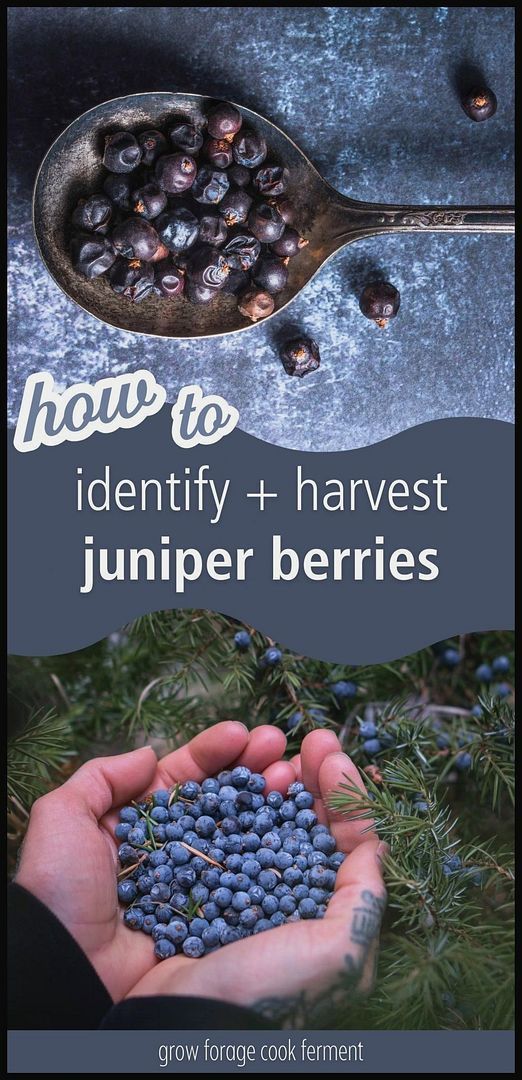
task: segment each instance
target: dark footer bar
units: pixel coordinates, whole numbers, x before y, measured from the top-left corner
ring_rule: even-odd
[[[392,1031],[285,1031],[113,1031],[13,1031],[8,1034],[8,1071],[16,1073],[177,1073],[264,1073],[277,1069],[291,1073],[504,1073],[514,1073],[514,1037],[512,1032]]]

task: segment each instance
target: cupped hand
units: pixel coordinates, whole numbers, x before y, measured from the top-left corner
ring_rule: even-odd
[[[296,765],[281,760],[286,746],[285,735],[274,727],[262,726],[250,733],[243,724],[231,721],[218,724],[201,733],[184,746],[159,761],[150,747],[117,756],[93,759],[82,766],[64,785],[40,798],[33,806],[16,880],[47,906],[67,928],[86,954],[114,1000],[119,1001],[150,973],[159,970],[150,938],[125,926],[116,895],[117,844],[114,838],[114,827],[117,822],[117,808],[154,790],[192,779],[199,781],[235,764],[244,764],[253,771],[265,773],[268,788],[284,791],[296,777]]]
[[[307,1002],[315,1000],[342,978],[361,993],[369,990],[372,984],[382,915],[386,896],[383,880],[381,859],[387,847],[378,840],[370,822],[333,812],[328,806],[329,796],[346,778],[364,791],[361,775],[349,757],[342,752],[337,737],[329,731],[314,731],[304,738],[300,754],[289,763],[315,798],[314,808],[320,822],[328,825],[341,851],[347,855],[338,872],[335,890],[323,919],[297,921],[228,945],[200,959],[191,959],[181,956],[161,961],[134,986],[130,996],[174,994],[207,997],[255,1008],[268,1019],[281,1019],[306,1013]]]

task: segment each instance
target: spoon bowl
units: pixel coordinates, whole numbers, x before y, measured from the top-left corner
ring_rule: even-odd
[[[167,300],[152,295],[136,305],[114,293],[104,275],[90,282],[73,268],[68,246],[68,223],[77,199],[101,188],[106,173],[101,161],[104,135],[123,129],[167,128],[175,117],[184,117],[201,124],[213,100],[197,94],[158,92],[129,95],[104,102],[81,115],[56,139],[45,156],[36,178],[33,206],[34,229],[41,256],[52,277],[68,297],[99,320],[125,331],[175,339],[218,336],[251,328],[253,324],[239,312],[236,297],[220,293],[209,305],[194,305],[182,298]],[[295,226],[309,243],[289,264],[288,285],[276,298],[275,314],[287,305],[338,249],[359,239],[392,231],[484,232],[511,232],[515,228],[513,207],[393,206],[354,201],[331,188],[296,144],[273,123],[251,110],[237,105],[245,124],[265,136],[270,156],[289,167],[290,177],[287,195],[295,207]]]

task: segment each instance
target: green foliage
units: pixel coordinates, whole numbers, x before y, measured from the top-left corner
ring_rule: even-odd
[[[81,760],[98,753],[116,752],[152,740],[162,752],[222,719],[239,719],[252,727],[267,722],[287,730],[289,718],[299,718],[288,734],[288,754],[297,753],[304,734],[318,725],[331,727],[366,777],[367,796],[345,782],[331,799],[336,810],[372,820],[390,848],[385,867],[388,896],[376,990],[361,1002],[348,989],[335,1016],[329,1015],[327,1026],[353,1028],[507,1028],[512,1024],[513,890],[512,860],[514,721],[512,696],[502,701],[476,682],[476,665],[501,653],[513,657],[511,633],[472,634],[455,643],[463,656],[457,668],[444,668],[440,649],[428,648],[396,662],[356,669],[348,665],[334,665],[283,651],[282,663],[270,669],[259,662],[272,640],[247,626],[253,644],[245,653],[234,648],[234,633],[243,626],[231,618],[211,612],[190,610],[159,613],[141,618],[131,626],[82,652],[53,658],[12,658],[10,677],[9,798],[18,812],[54,782],[71,754]],[[360,723],[369,719],[377,725],[383,748],[374,758],[367,757],[360,734]],[[340,706],[331,687],[338,680],[355,681],[357,695]],[[458,855],[458,869],[448,872],[447,861]]]
[[[23,804],[30,804],[40,795],[49,789],[58,770],[64,763],[70,754],[71,734],[67,719],[57,716],[53,709],[46,712],[39,710],[30,714],[24,726],[10,739],[8,747],[8,798],[15,798]]]

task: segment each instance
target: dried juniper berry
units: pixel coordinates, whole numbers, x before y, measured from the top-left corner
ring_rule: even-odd
[[[170,299],[183,293],[185,282],[185,274],[180,270],[168,259],[157,264],[154,269],[154,284],[155,290],[161,295]]]
[[[152,129],[144,132],[138,135],[138,143],[141,149],[141,163],[146,166],[152,166],[160,156],[167,154],[169,149],[168,141],[162,132]]]
[[[241,293],[245,291],[250,281],[250,274],[246,271],[235,269],[231,269],[229,274],[223,287],[223,293],[237,296]]]
[[[242,231],[238,231],[231,235],[224,247],[223,251],[231,268],[246,271],[251,270],[259,257],[261,250],[261,244],[255,237]]]
[[[242,188],[246,187],[250,184],[252,177],[251,171],[246,167],[241,165],[233,164],[227,171],[230,183],[238,187]]]
[[[308,245],[308,241],[302,238],[296,230],[288,226],[279,239],[271,245],[271,250],[278,256],[284,258],[291,258],[297,255],[304,247]]]
[[[284,262],[275,256],[267,255],[260,258],[256,264],[252,272],[254,283],[275,296],[284,289],[287,283],[288,275],[288,270]]]
[[[146,298],[152,291],[154,283],[154,269],[150,264],[136,260],[129,260],[119,257],[109,272],[109,281],[112,289],[116,294],[121,295],[133,302],[139,302]],[[142,843],[147,839],[144,832]]]
[[[121,131],[105,136],[105,141],[103,157],[103,164],[110,172],[119,173],[128,173],[135,169],[141,161],[142,151],[137,139],[131,132]]]
[[[156,183],[151,182],[133,191],[132,196],[134,213],[139,215],[147,220],[153,220],[164,210],[167,204],[167,195]]]
[[[214,106],[209,112],[207,120],[207,125],[210,136],[216,139],[226,139],[231,140],[241,128],[242,122],[241,112],[228,102],[221,102]]]
[[[238,300],[238,305],[239,311],[253,322],[256,322],[270,315],[274,310],[275,303],[272,295],[266,291],[254,286],[252,286],[241,294]]]
[[[172,144],[176,147],[188,154],[193,155],[198,153],[203,144],[203,136],[200,129],[196,125],[189,122],[180,121],[169,130],[169,137]]]
[[[231,227],[243,224],[247,221],[248,214],[252,205],[252,199],[245,190],[237,188],[228,191],[222,200],[219,206],[219,211],[228,226]]]
[[[220,289],[224,284],[231,270],[226,258],[221,251],[210,246],[198,248],[190,261],[187,273],[192,282],[206,288]]]
[[[282,218],[277,209],[267,203],[260,203],[253,206],[248,216],[248,227],[253,234],[260,242],[271,244],[275,242],[283,235],[285,228],[285,223]]]
[[[190,302],[196,305],[204,305],[212,302],[215,298],[218,292],[215,287],[205,287],[187,278],[184,293],[186,299]]]
[[[103,235],[80,234],[72,238],[71,247],[72,262],[75,269],[88,279],[94,279],[107,271],[112,266],[116,259],[116,253],[109,239]]]
[[[105,193],[116,207],[125,211],[130,211],[132,207],[132,190],[135,185],[134,178],[127,175],[119,175],[111,172],[104,180],[103,188]]]
[[[250,129],[243,129],[234,137],[233,144],[233,149],[234,161],[238,164],[250,169],[252,169],[262,164],[267,155],[267,145],[265,139],[261,135]]]
[[[199,203],[212,205],[219,204],[227,192],[229,187],[229,181],[226,172],[209,166],[201,166],[198,171],[192,186],[191,196]]]
[[[73,225],[90,232],[97,232],[106,233],[110,223],[112,215],[112,203],[108,195],[104,194],[95,194],[85,199],[80,199],[72,215],[72,221]]]
[[[265,163],[262,167],[258,169],[253,178],[253,185],[261,195],[268,197],[276,197],[282,195],[287,189],[290,174],[288,168],[272,163]]]
[[[221,169],[225,169],[233,163],[233,157],[232,148],[230,142],[225,139],[220,139],[208,138],[203,147],[203,153],[206,159],[216,168]]]
[[[199,224],[195,215],[189,210],[181,206],[174,209],[165,211],[156,221],[156,228],[161,241],[171,252],[178,253],[185,251],[194,245],[198,237],[199,231]]]
[[[283,219],[286,225],[294,225],[296,214],[296,209],[294,203],[287,197],[277,199],[268,199],[269,203],[276,208],[278,212]]]
[[[288,375],[301,378],[319,368],[320,364],[320,355],[317,342],[313,339],[304,336],[289,341],[285,344],[281,352],[281,359],[284,369]]]
[[[168,194],[179,194],[189,189],[192,185],[196,176],[197,168],[196,161],[187,153],[174,153],[176,154],[165,155],[159,158],[156,163],[155,172],[156,179],[160,187]]]
[[[386,328],[390,319],[394,318],[398,312],[400,304],[400,293],[390,282],[378,281],[369,284],[364,288],[359,301],[360,310],[365,317],[373,321],[382,329]]]
[[[462,107],[469,118],[476,122],[481,122],[490,118],[497,112],[497,98],[493,91],[489,88],[485,87],[475,87],[465,94],[461,99]]]
[[[228,227],[222,215],[216,210],[209,209],[202,213],[199,219],[199,242],[213,246],[218,247],[223,245],[228,236]]]
[[[112,233],[112,242],[115,252],[129,259],[137,259],[148,261],[153,257],[160,243],[160,239],[156,230],[149,222],[135,215],[119,223]]]

